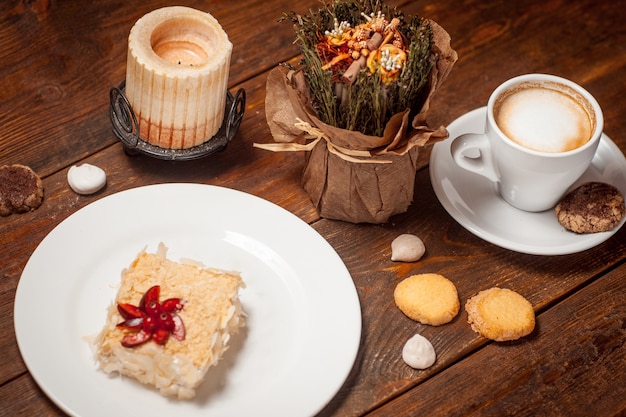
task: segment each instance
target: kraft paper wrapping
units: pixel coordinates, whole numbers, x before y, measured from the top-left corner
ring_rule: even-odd
[[[267,122],[276,143],[253,145],[260,148],[275,151],[307,151],[301,184],[322,217],[356,223],[385,223],[392,215],[405,212],[413,201],[414,185],[419,149],[424,146],[447,138],[449,132],[442,126],[434,130],[427,125],[426,120],[431,98],[448,75],[458,57],[450,45],[450,38],[446,31],[431,20],[434,44],[432,50],[436,62],[431,71],[427,96],[422,107],[413,120],[409,120],[410,109],[392,116],[386,125],[382,137],[368,135],[331,126],[318,119],[312,104],[313,100],[302,70],[290,70],[281,66],[274,68],[268,76],[265,107]]]

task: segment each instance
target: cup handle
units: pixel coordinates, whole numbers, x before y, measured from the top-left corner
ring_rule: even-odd
[[[469,171],[483,176],[494,182],[498,182],[499,178],[495,167],[490,156],[491,148],[488,137],[484,134],[478,134],[470,133],[461,135],[454,139],[451,143],[451,154],[456,164],[462,168]]]

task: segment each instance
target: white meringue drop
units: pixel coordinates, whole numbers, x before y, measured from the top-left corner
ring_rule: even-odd
[[[434,348],[429,340],[419,334],[416,334],[408,340],[405,344],[402,351],[402,357],[406,364],[416,369],[425,369],[433,365],[436,359],[436,354]]]
[[[410,262],[414,262],[420,259],[425,254],[425,245],[419,237],[411,234],[401,234],[394,239],[391,244],[392,253],[391,258],[392,261]]]
[[[69,170],[67,176],[68,184],[74,192],[85,195],[94,193],[101,189],[106,183],[106,174],[104,170],[91,164],[84,163],[79,166],[72,166]]]

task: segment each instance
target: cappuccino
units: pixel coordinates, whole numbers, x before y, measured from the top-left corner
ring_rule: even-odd
[[[508,138],[522,146],[536,151],[553,153],[570,151],[583,145],[589,141],[594,131],[595,125],[595,117],[591,104],[577,92],[562,84],[548,82],[540,83],[529,82],[522,84],[502,93],[497,99],[494,105],[493,112],[496,124]]]

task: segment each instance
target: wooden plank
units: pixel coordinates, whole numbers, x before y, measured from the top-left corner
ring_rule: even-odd
[[[242,2],[186,2],[212,9],[235,43],[231,87],[245,86],[249,98],[241,131],[224,152],[199,161],[178,163],[126,157],[112,135],[108,118],[108,88],[123,76],[127,32],[137,18],[161,2],[109,2],[106,12],[78,2],[54,2],[47,18],[31,8],[47,2],[15,1],[0,3],[0,133],[0,164],[18,162],[30,164],[44,176],[47,196],[43,206],[33,213],[1,219],[0,312],[7,320],[0,321],[0,370],[0,410],[25,415],[62,415],[27,375],[15,341],[12,316],[14,295],[21,271],[33,249],[54,226],[81,207],[111,193],[144,184],[180,181],[222,185],[259,195],[284,207],[312,225],[334,246],[351,272],[362,304],[364,330],[359,354],[351,375],[321,416],[363,414],[407,391],[407,398],[391,402],[382,412],[437,411],[455,412],[457,385],[467,403],[481,406],[495,397],[495,405],[484,413],[502,414],[510,407],[515,411],[529,394],[531,411],[545,398],[556,408],[557,394],[565,400],[561,410],[570,411],[576,397],[591,398],[606,395],[606,409],[599,408],[600,415],[625,411],[608,382],[624,380],[624,353],[613,343],[623,343],[623,307],[615,310],[622,318],[621,331],[616,318],[601,317],[602,312],[624,303],[623,271],[626,248],[626,231],[622,230],[605,244],[580,254],[552,257],[521,255],[490,245],[469,233],[451,219],[436,200],[425,168],[417,174],[415,202],[406,214],[396,216],[384,225],[355,225],[319,219],[299,183],[303,155],[277,154],[252,148],[252,143],[271,140],[263,111],[265,71],[296,53],[289,24],[277,25],[272,16],[316,2],[250,2],[248,9],[240,9]],[[626,64],[625,33],[614,29],[623,26],[625,12],[618,2],[577,1],[566,5],[536,1],[528,2],[489,2],[468,6],[452,1],[432,3],[402,2],[404,11],[431,17],[447,29],[461,58],[433,101],[430,120],[433,125],[446,124],[467,111],[483,105],[492,89],[510,76],[533,71],[558,73],[586,86],[605,108],[605,132],[626,150],[622,79]],[[508,345],[488,344],[470,330],[463,312],[451,324],[437,328],[418,325],[402,315],[393,304],[392,290],[402,277],[421,272],[441,272],[456,282],[462,303],[477,291],[493,285],[505,285],[526,295],[540,314],[538,331],[527,340]],[[104,167],[109,173],[109,186],[95,196],[78,196],[69,190],[64,178],[67,166],[89,155],[85,161]],[[405,340],[417,331],[431,339],[440,356],[434,367],[421,373],[405,366],[399,354]],[[407,232],[421,236],[427,244],[427,257],[415,264],[390,263],[390,241],[398,234]],[[514,365],[518,378],[506,386],[504,376],[489,376],[486,383],[504,387],[498,397],[473,387],[470,375],[503,371]],[[73,15],[79,36],[62,23]],[[615,264],[622,265],[605,277],[601,276]],[[427,151],[422,153],[422,165],[429,161]],[[584,387],[599,383],[598,387],[586,392]],[[249,23],[250,14],[263,19]],[[86,76],[96,70],[97,80]],[[564,326],[564,336],[555,336]],[[540,364],[539,374],[531,373]]]
[[[30,166],[44,177],[115,142],[109,119],[109,89],[124,80],[125,72],[128,33],[136,20],[153,9],[169,5],[168,2],[153,0],[137,3],[120,1],[107,3],[106,8],[95,2],[52,2],[48,15],[39,18],[28,6],[17,2],[2,3],[0,10],[0,98],[0,164],[21,163]],[[318,3],[314,0],[278,1],[268,8],[265,3],[248,0],[244,2],[207,2],[196,0],[186,2],[188,6],[209,11],[217,18],[233,43],[230,78],[231,87],[268,70],[280,62],[288,60],[299,52],[293,43],[294,35],[290,23],[277,24],[284,10],[305,11]]]
[[[416,200],[407,213],[395,216],[385,225],[354,225],[322,219],[313,225],[332,245],[348,267],[358,292],[361,305],[364,331],[358,357],[351,374],[343,388],[321,415],[360,415],[423,382],[485,345],[486,341],[471,330],[463,307],[467,299],[482,290],[495,286],[513,289],[526,297],[538,312],[544,311],[576,289],[586,285],[593,277],[603,273],[608,266],[626,260],[626,230],[621,230],[607,242],[595,248],[581,253],[551,257],[521,254],[497,247],[476,237],[456,223],[438,203],[431,189],[427,169],[418,173],[416,184]],[[406,318],[394,304],[393,293],[396,285],[404,278],[417,273],[440,273],[456,284],[462,309],[460,313],[451,323],[437,327],[423,325]],[[437,364],[425,371],[415,371],[404,364],[400,354],[404,343],[416,332],[430,339],[438,353]],[[415,263],[399,263],[391,261],[391,241],[400,233],[414,233],[424,241],[426,249],[425,257]]]
[[[537,329],[529,338],[515,342],[492,343],[413,389],[409,393],[368,415],[372,416],[407,415],[456,416],[474,414],[494,416],[512,415],[527,416],[547,415],[556,416],[613,416],[626,414],[626,367],[626,280],[626,265],[622,265],[538,316]]]
[[[57,416],[62,417],[67,415],[58,407],[41,391],[33,380],[30,375],[26,374],[6,384],[0,385],[0,415],[4,416],[21,417],[41,416],[52,417]]]

